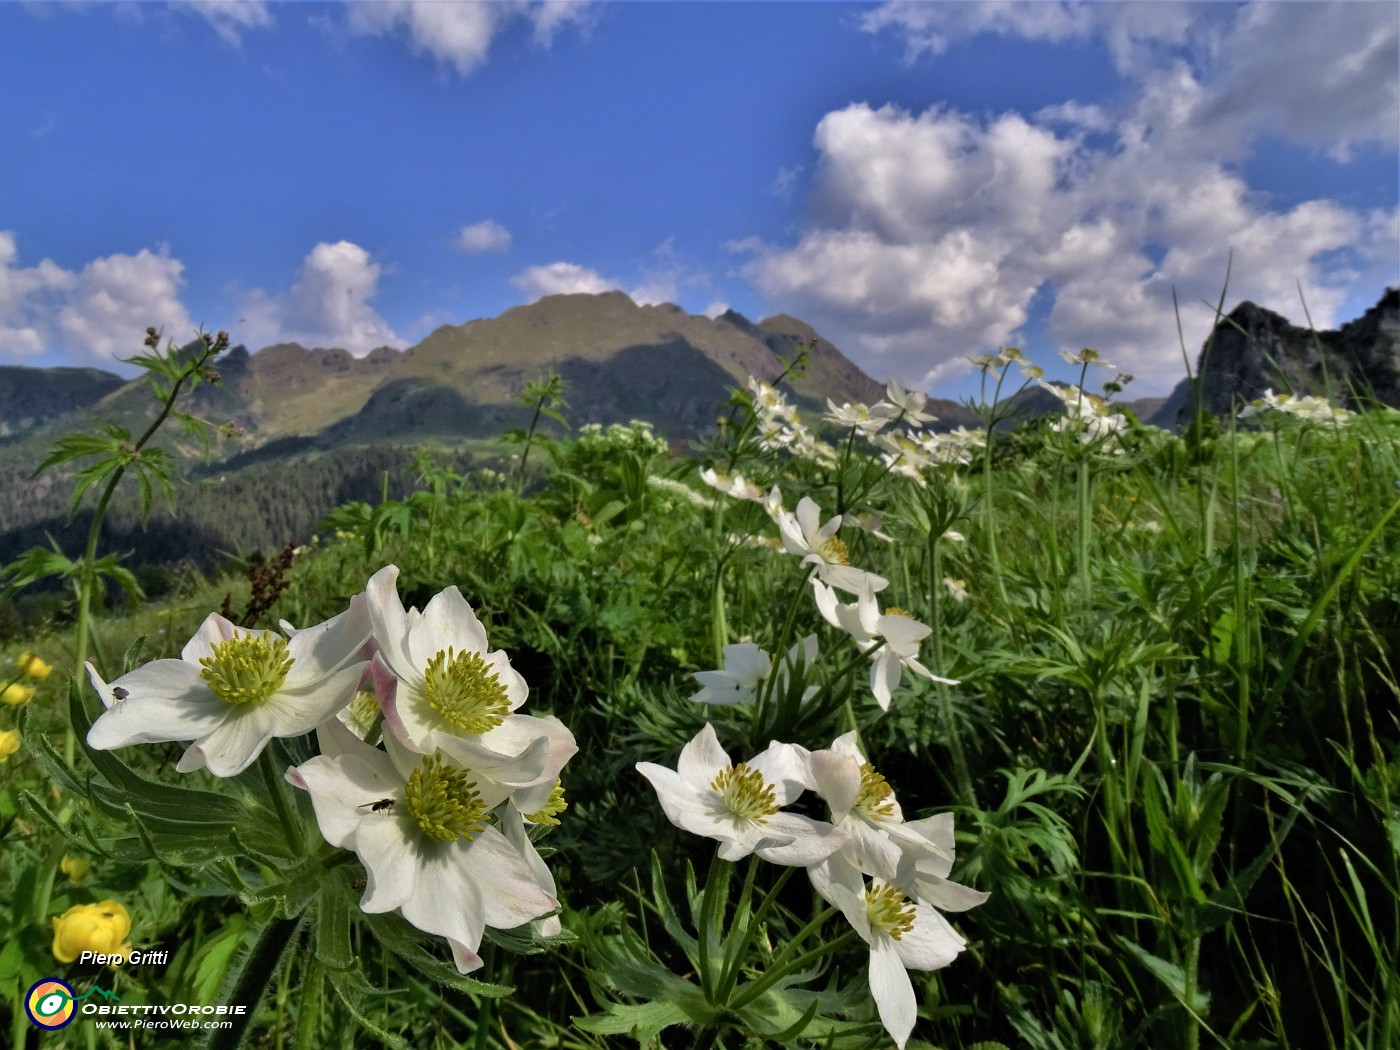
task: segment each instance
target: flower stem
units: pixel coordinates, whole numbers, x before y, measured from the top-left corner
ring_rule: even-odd
[[[306,952],[306,961],[294,1040],[294,1050],[314,1050],[321,1045],[321,1023],[324,994],[322,967],[313,948]]]
[[[287,789],[282,776],[277,770],[269,747],[265,747],[259,755],[258,764],[292,856],[297,858],[305,852],[305,844],[300,825],[292,811],[292,807],[287,795]]]

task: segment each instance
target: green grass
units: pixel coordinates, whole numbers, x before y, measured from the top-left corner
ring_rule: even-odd
[[[851,727],[911,818],[952,810],[960,849],[952,878],[992,894],[986,904],[951,919],[970,947],[947,969],[911,973],[921,1007],[911,1047],[1058,1050],[1189,1047],[1379,1050],[1400,1046],[1400,675],[1400,416],[1373,412],[1338,428],[1268,419],[1276,428],[1191,441],[1151,429],[1127,433],[1118,456],[1084,448],[1043,421],[1006,435],[972,465],[929,470],[924,485],[887,473],[857,439],[833,468],[759,449],[739,437],[712,455],[785,498],[880,515],[890,542],[844,526],[850,561],[892,581],[879,598],[933,627],[920,658],[953,687],[905,673],[887,714],[875,704],[850,641],[818,617],[799,559],[727,539],[777,535],[761,508],[715,494],[694,477],[696,462],[672,458],[633,435],[549,443],[521,496],[512,479],[428,469],[418,493],[399,502],[343,508],[289,572],[292,585],[262,623],[310,624],[337,613],[380,565],[397,563],[406,606],[456,584],[530,686],[529,713],[562,718],[581,748],[563,775],[570,807],[547,837],[567,937],[545,948],[517,935],[489,935],[482,980],[515,987],[503,1000],[454,981],[442,942],[333,904],[353,900],[354,859],[322,877],[346,883],[291,919],[269,873],[197,852],[148,858],[128,819],[53,781],[36,742],[63,748],[72,639],[60,631],[19,642],[57,665],[23,715],[24,748],[3,766],[0,918],[10,933],[0,961],[0,1029],[24,1035],[15,995],[46,973],[115,985],[125,1001],[232,1001],[249,960],[272,967],[248,1045],[356,1047],[399,1038],[416,1047],[576,1047],[657,1046],[890,1046],[864,990],[866,950],[858,940],[811,964],[819,971],[745,1013],[741,997],[716,1001],[687,949],[709,942],[735,980],[754,982],[812,915],[812,894],[799,876],[773,894],[760,926],[749,921],[781,869],[713,862],[713,845],[669,825],[635,762],[667,764],[708,719],[736,761],[778,739],[818,749]],[[822,649],[813,681],[826,687],[820,712],[784,702],[726,708],[690,704],[694,672],[716,668],[718,647],[746,636],[775,655],[814,631]],[[137,944],[175,950],[169,969],[108,975],[57,964],[47,953],[48,919],[72,903],[110,897],[128,904]],[[92,653],[112,678],[135,637],[148,638],[143,658],[173,655],[230,584],[193,580],[177,602],[98,619]],[[259,787],[173,772],[178,745],[149,745],[116,753],[148,779],[255,800]],[[82,1022],[45,1046],[126,1045]],[[54,874],[64,852],[92,857],[93,872],[77,886]],[[834,943],[846,925],[835,915],[807,943]],[[649,481],[660,476],[689,484],[697,501]],[[102,780],[79,749],[75,774]],[[966,601],[951,594],[945,576],[965,582]],[[259,936],[286,941],[258,956]]]

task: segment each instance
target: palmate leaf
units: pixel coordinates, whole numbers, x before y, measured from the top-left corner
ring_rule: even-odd
[[[90,434],[72,434],[64,437],[55,442],[48,455],[34,471],[31,477],[36,477],[53,466],[79,458],[94,455],[119,453],[124,439]]]
[[[656,1001],[642,1004],[608,1004],[603,1013],[573,1018],[573,1023],[582,1030],[601,1035],[629,1035],[636,1039],[639,1047],[648,1047],[667,1027],[690,1022],[686,1012],[673,1002]]]
[[[77,570],[77,564],[59,552],[36,547],[25,552],[0,571],[0,579],[10,578],[0,596],[0,605],[4,605],[14,593],[26,586],[50,576],[72,576]]]

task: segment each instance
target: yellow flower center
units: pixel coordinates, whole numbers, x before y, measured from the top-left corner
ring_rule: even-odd
[[[352,729],[363,738],[370,732],[379,713],[379,708],[375,693],[367,690],[362,690],[357,692],[346,709],[346,715]]]
[[[827,563],[842,565],[848,565],[849,552],[847,545],[838,537],[833,535],[823,542],[817,552]]]
[[[445,652],[439,651],[430,661],[425,671],[427,703],[443,720],[461,732],[472,734],[482,734],[501,724],[510,711],[509,700],[505,687],[494,670],[487,664],[480,653],[474,651],[457,653],[450,647]]]
[[[561,822],[555,817],[568,808],[561,782],[556,781],[544,807],[536,812],[525,815],[525,820],[531,823],[550,826],[559,826]]]
[[[894,887],[887,884],[865,892],[868,919],[872,930],[886,934],[895,940],[900,940],[904,934],[912,929],[915,919],[915,907],[904,894]]]
[[[404,807],[426,837],[440,843],[464,839],[470,842],[486,825],[487,808],[467,770],[443,761],[440,756],[434,755],[423,760],[408,777],[404,790]]]
[[[889,818],[894,816],[894,803],[892,790],[882,775],[875,772],[872,765],[868,762],[862,764],[860,768],[861,782],[854,806],[872,818]]]
[[[911,614],[906,610],[897,606],[888,606],[884,614],[888,616],[899,616],[912,619]]]
[[[711,786],[719,795],[725,808],[738,819],[759,824],[767,824],[767,818],[778,811],[774,790],[759,771],[741,763],[736,766],[726,767],[713,779]]]
[[[213,655],[200,660],[200,676],[219,699],[231,704],[262,704],[281,687],[295,660],[287,652],[287,641],[274,635],[239,635],[213,645]]]

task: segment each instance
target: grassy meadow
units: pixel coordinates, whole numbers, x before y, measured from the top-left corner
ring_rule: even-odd
[[[1060,415],[1007,427],[986,407],[1036,374],[1016,353],[985,357],[984,430],[930,438],[915,397],[892,386],[887,402],[798,419],[777,391],[760,383],[738,392],[715,441],[680,458],[644,425],[595,427],[548,439],[532,424],[497,469],[462,473],[425,454],[409,497],[344,505],[279,563],[275,551],[245,579],[191,579],[160,602],[102,603],[105,582],[132,584],[108,550],[35,550],[5,570],[10,585],[63,575],[74,595],[68,616],[5,648],[0,736],[0,1042],[17,1047],[506,1048],[753,1047],[1087,1050],[1208,1047],[1382,1050],[1400,1043],[1400,413],[1382,408],[1347,416],[1281,399],[1242,420],[1201,420],[1183,437],[1143,426],[1076,387]],[[367,836],[423,828],[427,759],[394,795],[355,794],[359,838],[327,841],[329,808],[312,777],[384,740],[365,764],[394,758],[409,687],[377,625],[382,673],[352,684],[334,730],[274,737],[241,773],[176,770],[188,742],[152,720],[148,742],[94,750],[87,728],[108,713],[82,662],[138,701],[141,666],[179,656],[214,611],[243,628],[309,627],[346,612],[387,565],[403,607],[425,610],[454,586],[529,691],[520,713],[561,722],[578,749],[529,796],[550,803],[527,814],[520,787],[449,845],[508,840],[552,905],[511,926],[485,901],[486,930],[466,954],[448,945],[452,894],[398,910]],[[121,1004],[246,1004],[226,1028],[104,1029],[93,1012],[45,1033],[25,1013],[29,988],[46,977],[113,993]],[[140,435],[99,433],[63,446],[99,522],[110,500],[160,499],[165,465]],[[768,831],[779,800],[813,851],[825,838],[826,892]],[[217,346],[203,360],[147,355],[171,416]],[[107,967],[61,958],[86,945],[170,952],[164,964]],[[709,726],[733,768],[687,780],[685,750],[694,765]],[[527,391],[537,419],[569,415],[568,390],[543,382]],[[68,925],[70,910],[111,901],[128,917]],[[443,774],[447,811],[484,795]],[[657,782],[698,793],[663,810]],[[1086,357],[1081,388],[1103,383]]]

